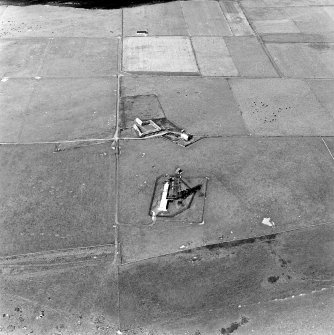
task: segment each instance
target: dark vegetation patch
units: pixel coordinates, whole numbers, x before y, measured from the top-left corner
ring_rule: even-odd
[[[278,281],[279,280],[279,276],[272,276],[268,277],[268,282],[270,283],[274,283]]]
[[[248,238],[239,240],[222,242],[205,246],[206,249],[210,250],[214,250],[223,248],[224,249],[228,249],[234,247],[235,247],[246,244],[251,244],[257,242],[265,241],[266,242],[273,240],[276,238],[277,234],[271,234],[269,235],[264,235],[264,236]]]
[[[220,333],[226,335],[231,334],[240,327],[249,322],[249,319],[247,317],[243,316],[239,322],[233,322],[229,327],[225,328],[221,328]]]

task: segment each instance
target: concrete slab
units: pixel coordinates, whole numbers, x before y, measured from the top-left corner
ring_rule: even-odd
[[[197,62],[199,66],[201,74],[205,76],[240,76],[263,77],[276,77],[278,76],[271,62],[258,41],[255,37],[213,37],[193,37],[192,41],[196,56]]]
[[[68,140],[90,138],[101,138],[112,137],[116,123],[116,102],[117,78],[96,78],[78,79],[64,78],[62,79],[41,79],[37,83],[28,108],[20,138],[21,142],[53,141],[62,140]]]
[[[334,12],[332,7],[320,6],[308,6],[304,7],[292,6],[285,6],[283,5],[278,7],[260,8],[246,8],[247,17],[253,21],[255,26],[257,26],[260,33],[298,33],[298,32],[306,34],[320,34],[325,35],[333,33],[334,19]]]
[[[51,41],[44,58],[43,65],[40,72],[40,76],[47,77],[69,77],[110,76],[116,74],[118,66],[117,62],[118,54],[118,40],[115,38],[102,39],[82,38],[56,38]]]
[[[34,86],[34,80],[26,79],[5,79],[0,82],[0,111],[1,109],[0,118],[0,142],[18,142],[21,129],[24,123],[24,119],[33,90]],[[19,93],[19,99],[18,96],[18,91]]]
[[[122,251],[123,262],[128,262],[209,244],[242,239],[325,223],[333,222],[334,218],[334,165],[332,159],[320,138],[232,138],[202,140],[186,148],[182,148],[161,139],[121,142],[121,150],[119,176],[119,221],[128,227],[121,228]],[[204,213],[204,224],[198,223],[191,224],[182,222],[183,218],[158,219],[155,225],[149,226],[152,222],[149,212],[150,203],[156,178],[162,174],[173,173],[177,166],[184,170],[184,177],[205,176],[209,178]],[[271,218],[275,223],[275,228],[262,224],[264,218]],[[135,163],[136,169],[131,168]]]
[[[2,165],[1,174],[1,243],[0,256],[29,253],[57,249],[81,247],[114,243],[114,229],[112,225],[114,210],[114,155],[109,144],[72,148],[54,153],[55,145],[20,145],[14,146],[10,145],[2,146],[0,152]]]
[[[267,7],[266,2],[265,4],[265,0],[242,0],[241,2],[244,7]]]
[[[307,7],[292,7],[284,6],[276,8],[274,7],[264,8],[246,8],[247,17],[252,21],[258,33],[263,34],[280,34],[284,33],[295,34],[301,33],[309,35],[320,34],[320,39],[317,41],[323,41],[327,34],[332,35],[334,31],[334,12],[332,7],[317,6]]]
[[[8,39],[0,41],[0,77],[31,77],[38,76],[38,72],[41,65],[44,53],[47,45],[49,41],[46,39]]]
[[[129,37],[123,39],[123,71],[134,72],[148,73],[152,72],[161,73],[188,74],[198,74],[198,70],[190,41],[188,37]]]
[[[233,35],[225,17],[219,5],[216,1],[194,1],[188,2],[183,0],[181,3],[183,13],[188,27],[188,31],[191,36],[229,36]]]
[[[148,35],[152,36],[161,35],[184,35],[184,36],[188,35],[186,25],[180,4],[180,2],[172,2],[168,3],[163,3],[145,6],[140,6],[129,8],[123,8],[123,36],[138,36],[138,31],[147,31]]]
[[[254,35],[254,33],[247,20],[247,19],[244,14],[238,3],[231,1],[224,1],[220,0],[219,3],[227,20],[231,30],[232,31],[234,36],[243,36]]]
[[[334,5],[334,1],[332,0],[297,0],[299,1],[293,0],[241,0],[242,5],[246,7],[298,7],[311,6],[330,5]]]
[[[26,7],[14,6],[9,6],[0,19],[0,37],[98,37],[96,38],[119,36],[121,35],[121,10],[89,10],[77,8],[48,6],[30,6]]]
[[[197,61],[201,74],[205,76],[238,76],[238,71],[235,65],[227,47],[223,37],[213,37],[193,37],[192,42],[195,52]]]
[[[244,121],[252,134],[267,136],[281,136],[294,135],[305,136],[309,135],[316,136],[332,136],[334,133],[334,119],[330,113],[321,106],[316,97],[307,84],[301,80],[291,79],[280,79],[231,79],[230,82],[233,92],[241,108]]]
[[[297,25],[289,15],[285,6],[275,8],[277,7],[255,7],[245,8],[245,11],[249,20],[252,22],[256,29],[259,34],[279,34],[288,33],[290,34],[295,33],[300,33],[301,31]],[[297,7],[298,9],[301,7]]]
[[[102,253],[98,251],[87,257],[75,254],[67,258],[60,253],[51,258],[47,254],[42,262],[39,256],[19,258],[12,262],[2,262],[1,267],[0,301],[1,325],[3,331],[16,334],[95,334],[102,331],[116,333],[117,321],[117,277],[116,272],[112,265],[112,254],[106,250]]]
[[[322,5],[333,6],[334,4],[334,0],[318,0],[320,1],[314,0],[309,0],[313,5],[317,5],[321,4]]]
[[[323,7],[323,9],[328,16],[330,17],[332,22],[334,21],[334,9],[331,5],[331,7]],[[333,32],[333,29],[332,30]]]
[[[254,26],[256,30],[259,34],[263,34],[265,33],[269,34],[278,33],[299,33],[300,31],[299,29],[293,21],[289,19],[283,19],[281,20],[261,20],[253,21]]]
[[[321,105],[326,108],[326,109],[334,118],[334,80],[309,80],[307,82],[310,87],[312,91],[316,96]]]
[[[274,20],[280,20],[289,19],[292,21],[288,15],[286,11],[284,6],[282,7],[246,7],[245,10],[245,14],[246,12],[248,18],[252,21],[256,21],[263,20],[261,21]]]
[[[264,303],[294,295],[303,294],[307,295],[324,288],[330,291],[332,283],[329,272],[325,278],[330,278],[328,282],[324,281],[318,282],[316,276],[312,274],[305,276],[290,258],[295,256],[292,249],[280,256],[280,249],[289,233],[262,241],[255,240],[232,244],[227,243],[210,247],[191,250],[186,252],[143,261],[138,263],[121,266],[120,271],[120,318],[121,328],[128,329],[135,327],[145,327],[153,322],[160,325],[161,334],[166,328],[166,321],[170,324],[175,320],[179,324],[191,315],[198,320],[209,319],[210,311],[217,315],[217,322],[223,322],[224,327],[213,329],[209,333],[213,334],[225,331],[234,321],[238,321],[238,328],[248,334],[251,332],[252,326],[257,324],[257,316],[251,313],[255,320],[249,317],[248,312],[253,304],[258,306],[258,311],[265,313]],[[305,241],[301,245],[296,258],[311,267],[316,265],[322,256],[313,252],[312,247]],[[328,236],[312,234],[317,250],[325,250],[325,257],[332,258],[333,250],[319,247],[324,239],[328,244],[333,243],[333,229],[326,229]],[[299,307],[303,309],[303,301],[295,305],[297,314],[302,313]],[[321,270],[327,272],[333,262],[327,268]],[[201,328],[209,325],[204,321]],[[319,226],[317,232],[324,232]],[[278,312],[284,312],[283,307]],[[297,239],[301,241],[301,234]],[[177,331],[172,334],[181,334]],[[219,317],[217,311],[221,311]]]
[[[261,35],[261,39],[265,42],[292,43],[317,43],[322,42],[333,43],[334,41],[334,33],[318,34],[310,34],[298,33],[292,34],[294,33],[290,33],[286,34],[265,34]]]
[[[304,33],[325,33],[334,31],[334,9],[331,7],[304,7],[300,8],[294,7],[287,7],[285,10],[289,16],[296,24],[300,31]]]
[[[274,60],[284,75],[284,76],[292,78],[334,78],[334,44],[320,43],[311,43],[307,44],[297,43],[277,43],[275,44],[267,44],[267,47]]]
[[[226,79],[220,78],[199,78],[193,77],[189,78],[163,77],[122,77],[122,96],[155,95],[157,96],[162,109],[166,117],[172,122],[192,134],[203,135],[247,135],[248,133],[245,127],[239,110]],[[132,136],[138,137],[133,131]],[[153,109],[151,112],[157,115]]]
[[[234,63],[239,72],[240,76],[261,77],[276,77],[278,76],[271,62],[258,41],[255,37],[224,37],[225,41]]]

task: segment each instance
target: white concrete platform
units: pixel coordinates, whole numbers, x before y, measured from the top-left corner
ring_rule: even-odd
[[[151,73],[198,74],[198,69],[189,38],[175,36],[173,37],[130,37],[124,38],[123,45],[123,70],[128,72]]]

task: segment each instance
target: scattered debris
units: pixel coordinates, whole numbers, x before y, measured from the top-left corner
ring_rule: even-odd
[[[39,313],[41,314],[35,318],[38,319],[45,317],[43,316],[45,316],[45,312],[43,310]]]
[[[264,218],[262,222],[262,224],[272,227],[276,226],[275,225],[275,224],[272,220],[271,222],[271,218]]]
[[[181,249],[185,249],[190,247],[192,243],[190,242],[186,242],[186,243],[180,246],[179,248]]]
[[[191,259],[192,263],[196,262],[201,260],[202,259],[198,256],[193,256]]]
[[[156,182],[152,199],[149,213],[154,223],[158,216],[165,217],[173,217],[187,210],[191,205],[196,193],[200,191],[203,185],[199,184],[194,186],[189,185],[182,176],[182,171],[179,167],[173,175],[167,175],[159,177]]]
[[[9,80],[9,78],[7,77],[3,77],[1,80],[1,82],[5,82]]]
[[[185,130],[178,127],[166,118],[157,118],[153,119],[143,120],[136,118],[133,127],[137,134],[140,138],[152,136],[157,136],[162,137],[171,141],[181,146],[185,147],[193,143],[199,139],[195,139],[193,135],[188,134]]]

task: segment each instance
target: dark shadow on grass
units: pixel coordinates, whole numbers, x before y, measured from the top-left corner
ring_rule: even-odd
[[[172,2],[173,0],[126,0],[72,0],[56,0],[52,1],[48,0],[11,0],[7,1],[0,1],[0,5],[30,6],[31,5],[46,5],[55,6],[70,7],[92,9],[115,9],[125,7],[130,7],[142,5],[147,4],[161,3]]]

